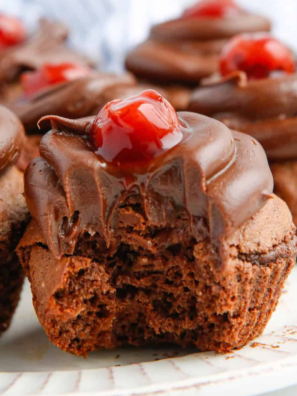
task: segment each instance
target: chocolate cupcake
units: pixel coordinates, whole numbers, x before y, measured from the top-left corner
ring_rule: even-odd
[[[264,17],[250,13],[242,9],[231,0],[205,0],[197,3],[191,8],[186,10],[181,17],[155,26],[151,29],[151,33],[148,40],[130,51],[126,59],[126,67],[138,77],[164,83],[177,83],[197,85],[201,79],[210,75],[218,70],[219,55],[223,46],[229,38],[240,33],[247,32],[270,31],[270,22]]]
[[[218,119],[224,123],[230,128],[250,134],[263,145],[269,160],[275,183],[275,193],[287,202],[292,212],[295,224],[297,220],[297,107],[296,103],[297,91],[297,76],[295,72],[295,61],[289,50],[280,42],[269,36],[239,36],[231,41],[226,47],[222,55],[222,76],[216,76],[213,82],[206,83],[194,91],[190,103],[190,110]],[[240,65],[234,60],[241,59]]]
[[[52,116],[45,117],[52,122],[52,130],[43,137],[40,147],[41,157],[32,161],[25,174],[25,198],[33,218],[18,247],[18,254],[30,281],[36,313],[51,341],[65,351],[85,356],[91,351],[102,348],[114,348],[124,344],[141,345],[156,343],[174,343],[184,346],[193,345],[201,350],[226,351],[241,347],[261,333],[276,305],[284,282],[294,264],[296,253],[296,231],[286,204],[272,193],[273,181],[263,149],[252,137],[238,132],[232,132],[221,123],[201,115],[184,112],[176,113],[170,104],[155,91],[146,91],[137,96],[108,103],[95,118],[73,120]]]
[[[24,276],[21,266],[15,252],[16,247],[22,235],[29,216],[23,195],[23,175],[14,165],[20,153],[21,148],[24,135],[23,127],[15,115],[5,108],[0,106],[1,131],[0,132],[0,244],[1,248],[0,255],[0,334],[8,328],[19,299]]]

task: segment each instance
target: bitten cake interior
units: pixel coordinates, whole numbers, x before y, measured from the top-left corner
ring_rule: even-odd
[[[114,348],[123,344],[142,345],[156,343],[175,343],[184,346],[194,345],[201,350],[213,350],[226,352],[241,346],[261,333],[276,305],[285,279],[293,265],[292,257],[296,243],[290,214],[285,204],[274,195],[255,216],[236,232],[227,243],[228,270],[224,272],[218,263],[218,255],[207,237],[198,243],[189,232],[189,218],[182,212],[175,227],[151,227],[145,218],[141,200],[136,195],[125,201],[118,210],[117,225],[109,250],[99,235],[83,234],[78,241],[74,254],[65,256],[60,260],[56,260],[48,248],[35,221],[31,222],[23,239],[19,253],[32,286],[33,300],[38,316],[50,339],[61,348],[76,354],[86,356],[88,352],[102,348]],[[278,231],[272,233],[272,224]]]

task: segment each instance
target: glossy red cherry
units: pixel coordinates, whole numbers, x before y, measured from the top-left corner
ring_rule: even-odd
[[[185,10],[182,17],[187,18],[221,18],[228,17],[236,15],[240,12],[240,7],[232,0],[202,0],[195,4],[191,7]]]
[[[97,153],[107,161],[119,165],[134,163],[142,163],[150,160],[165,151],[177,145],[182,139],[183,135],[181,126],[176,112],[169,102],[157,92],[152,90],[146,90],[138,95],[122,100],[115,100],[110,102],[99,112],[92,125],[90,131],[90,135],[95,146]]]
[[[288,73],[295,73],[295,62],[292,53],[286,46],[276,39],[268,35],[263,35],[255,34],[253,35],[240,35],[233,38],[224,48],[221,55],[220,64],[220,69],[223,76],[227,75],[235,71],[244,71],[249,79],[256,79],[267,78],[273,72],[280,71]]]
[[[25,29],[22,23],[19,19],[9,16],[0,13],[0,49],[16,45],[21,43],[25,40],[26,36]]]
[[[41,90],[51,85],[68,81],[74,80],[78,78],[83,77],[90,74],[91,70],[87,68],[77,65],[70,63],[63,63],[59,64],[44,64],[39,70],[30,72],[26,72],[22,74],[21,79],[22,84],[24,93],[28,97],[32,96]]]

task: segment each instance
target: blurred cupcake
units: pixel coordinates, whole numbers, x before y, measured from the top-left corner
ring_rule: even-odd
[[[126,67],[138,77],[163,83],[197,84],[201,79],[210,75],[218,70],[218,63],[220,51],[228,39],[240,33],[247,32],[270,31],[270,23],[265,17],[248,12],[242,9],[232,0],[202,0],[184,12],[179,18],[154,26],[151,30],[149,39],[132,50],[126,58]]]
[[[220,65],[221,73],[194,91],[190,104],[190,110],[216,118],[226,124],[229,128],[248,133],[260,141],[266,151],[271,167],[275,182],[275,193],[284,199],[288,204],[293,214],[294,219],[297,223],[297,82],[297,76],[295,72],[295,60],[290,50],[279,41],[268,35],[242,35],[234,38],[227,44],[222,53]]]
[[[59,63],[70,62],[84,67],[93,65],[91,60],[68,47],[66,42],[68,35],[68,30],[64,25],[59,22],[53,22],[44,19],[40,20],[37,30],[31,35],[29,35],[21,21],[15,18],[0,14],[0,98],[3,103],[10,101],[19,95],[21,88],[19,84],[19,78],[22,72],[26,70],[34,70],[39,69],[44,63]]]
[[[168,90],[148,84],[139,84],[135,78],[129,73],[118,75],[97,72],[85,66],[68,62],[57,64],[43,64],[38,70],[25,72],[21,76],[21,85],[19,95],[6,104],[11,110],[15,112],[24,124],[27,135],[24,147],[18,166],[21,170],[25,170],[29,162],[39,155],[39,144],[43,133],[50,129],[50,122],[43,122],[39,130],[38,121],[44,116],[49,114],[73,119],[96,115],[107,102],[117,98],[121,99],[136,94],[148,88],[155,88],[171,101],[177,108],[181,109],[188,105],[188,100],[184,101],[184,96],[173,88]]]
[[[4,107],[0,106],[0,116],[1,120],[0,133],[0,248],[0,323],[0,334],[8,328],[19,299],[24,277],[19,261],[15,253],[16,247],[23,233],[25,226],[29,219],[29,215],[23,195],[23,175],[17,168],[15,164],[22,149],[24,133],[23,127],[20,122],[14,114]]]

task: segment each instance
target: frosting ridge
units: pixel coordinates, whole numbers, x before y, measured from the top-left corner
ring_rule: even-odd
[[[252,81],[248,81],[244,72],[236,72],[226,77],[200,87],[195,90],[192,95],[189,107],[190,110],[213,117],[225,123],[229,128],[239,130],[249,134],[256,138],[263,146],[270,160],[279,160],[297,158],[297,115],[296,110],[297,88],[297,79],[296,75],[280,75],[273,78]]]
[[[240,33],[249,33],[261,31],[270,31],[271,27],[270,22],[264,17],[243,11],[240,11],[236,17],[212,18],[180,18],[172,20],[156,25],[152,27],[149,39],[136,47],[129,52],[126,59],[126,68],[138,76],[142,78],[164,82],[179,82],[191,84],[197,84],[201,79],[210,75],[218,70],[219,59],[219,55],[227,40],[231,37]]]
[[[25,174],[25,196],[30,212],[40,227],[49,247],[56,257],[73,253],[79,236],[84,233],[99,234],[109,247],[117,221],[117,209],[131,197],[136,196],[140,198],[147,220],[151,227],[173,227],[179,216],[186,216],[190,221],[191,233],[196,240],[202,240],[207,236],[217,242],[217,247],[223,252],[224,238],[235,230],[261,208],[272,193],[273,181],[263,149],[252,137],[236,132],[232,132],[224,125],[216,121],[194,113],[180,112],[178,115],[185,131],[184,140],[176,146],[148,163],[145,167],[136,167],[132,172],[107,163],[91,149],[87,139],[88,130],[93,118],[78,120],[69,120],[53,116],[45,117],[51,120],[53,130],[43,137],[40,147],[41,157],[32,161]]]

